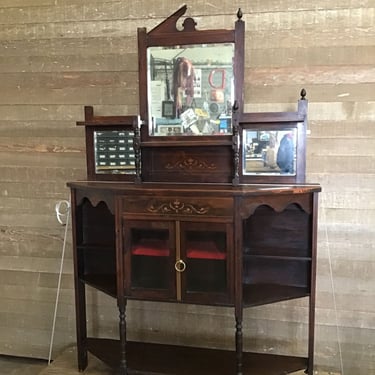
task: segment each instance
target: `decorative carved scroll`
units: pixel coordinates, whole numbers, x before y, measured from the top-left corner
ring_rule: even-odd
[[[179,19],[186,13],[187,7],[185,4],[183,7],[182,7],[170,16],[163,22],[161,23],[149,32],[149,35],[152,35],[152,33],[174,33],[179,31],[181,30],[178,30],[176,25]],[[184,28],[184,31],[195,31],[196,22],[191,18],[187,18],[184,22],[183,24]]]
[[[197,215],[203,215],[209,213],[209,207],[205,206],[200,206],[196,204],[189,203],[185,203],[177,199],[167,202],[156,202],[151,204],[147,209],[150,213],[174,214]]]
[[[238,120],[238,109],[239,109],[237,101],[236,100],[233,106],[233,134],[232,138],[233,160],[233,164],[234,172],[232,181],[233,185],[238,185],[240,180],[239,170],[240,156],[240,133],[239,135],[240,128]]]
[[[279,195],[273,197],[268,196],[262,197],[257,197],[257,199],[246,199],[242,202],[241,207],[240,215],[243,220],[253,215],[256,209],[261,206],[267,206],[271,208],[276,212],[281,212],[285,210],[288,206],[295,204],[297,205],[308,214],[311,214],[312,210],[312,206],[311,199],[310,195],[299,196],[291,195],[286,195],[284,198]]]
[[[217,166],[213,163],[208,163],[205,161],[194,158],[190,156],[189,156],[184,159],[181,159],[175,162],[171,163],[167,163],[165,166],[166,169],[191,170],[202,170],[206,169],[209,170],[213,170],[217,169]]]
[[[86,199],[90,202],[93,207],[97,206],[102,202],[105,204],[112,215],[115,215],[115,208],[114,195],[110,192],[106,193],[102,191],[98,192],[97,191],[91,192],[90,190],[80,191],[78,190],[76,194],[77,206],[82,204],[84,200],[85,199]]]

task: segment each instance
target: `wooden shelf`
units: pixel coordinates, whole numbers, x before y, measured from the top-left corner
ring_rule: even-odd
[[[108,295],[112,297],[116,298],[117,294],[117,290],[116,275],[114,274],[101,274],[99,275],[86,275],[83,277],[83,281],[88,285],[103,292]]]
[[[245,260],[258,259],[280,260],[289,261],[293,260],[296,261],[311,261],[311,257],[298,256],[284,255],[280,255],[262,254],[247,254],[244,256]]]
[[[245,307],[251,307],[263,305],[293,299],[304,297],[309,295],[307,288],[305,287],[271,284],[255,284],[251,285],[247,284],[243,284],[243,299]]]
[[[258,247],[251,250],[245,248],[244,255],[245,257],[260,256],[278,257],[287,259],[292,258],[311,259],[311,250],[305,249],[282,248],[274,249],[276,248],[268,248]]]
[[[128,371],[129,375],[157,375],[161,374],[176,375],[227,375],[235,373],[235,351],[221,350],[170,345],[133,342],[127,342]],[[243,355],[243,375],[273,375],[288,374],[300,370],[306,369],[307,365],[307,359],[300,357],[283,356],[271,354],[262,354],[245,352]],[[109,365],[114,368],[118,368],[120,361],[119,355],[120,351],[119,341],[107,339],[88,338],[88,348],[91,353]]]

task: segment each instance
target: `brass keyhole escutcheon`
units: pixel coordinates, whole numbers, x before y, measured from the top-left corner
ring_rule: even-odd
[[[181,273],[185,271],[186,267],[186,263],[182,260],[181,259],[179,260],[175,263],[175,269],[176,271]]]

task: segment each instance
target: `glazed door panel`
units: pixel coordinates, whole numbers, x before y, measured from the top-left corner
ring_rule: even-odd
[[[182,292],[182,300],[186,302],[195,303],[206,303],[216,301],[224,302],[229,300],[231,289],[232,264],[231,260],[233,244],[232,228],[232,224],[222,223],[180,222],[181,234],[181,257],[186,265],[184,272],[181,272]]]
[[[127,296],[136,298],[175,299],[176,293],[176,288],[174,274],[174,263],[176,249],[175,230],[174,222],[166,221],[134,220],[125,220],[123,226],[123,230],[125,282],[125,292]]]

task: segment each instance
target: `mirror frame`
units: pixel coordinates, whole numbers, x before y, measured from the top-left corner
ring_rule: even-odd
[[[133,181],[138,183],[141,181],[140,176],[140,133],[139,129],[140,125],[140,121],[139,116],[100,116],[94,115],[94,111],[92,106],[84,106],[84,113],[85,119],[76,123],[79,126],[85,126],[86,156],[86,167],[88,180],[99,181],[105,181],[109,180],[120,181]],[[129,174],[103,173],[98,173],[96,166],[95,133],[96,132],[104,132],[106,131],[131,131],[134,133],[133,142],[133,149],[135,157],[134,173]]]
[[[235,172],[233,180],[233,184],[266,183],[286,183],[290,184],[297,183],[305,183],[306,165],[306,143],[308,102],[305,97],[307,92],[303,88],[301,94],[301,98],[298,102],[298,108],[296,112],[270,112],[248,113],[234,113],[234,122],[235,132],[234,137],[238,137],[238,142],[234,142],[236,155]],[[250,130],[254,131],[265,130],[271,130],[269,129],[281,131],[291,129],[296,129],[297,133],[296,146],[296,169],[294,175],[282,174],[244,174],[244,162],[246,142],[243,139],[243,130]]]
[[[139,100],[140,114],[143,124],[141,128],[142,140],[149,141],[155,137],[149,135],[148,128],[149,124],[148,85],[147,62],[147,49],[150,47],[159,47],[181,45],[212,44],[225,43],[234,43],[234,60],[233,64],[234,86],[234,97],[239,112],[241,112],[243,107],[243,99],[244,63],[244,23],[242,20],[242,13],[240,9],[238,11],[234,29],[222,29],[196,30],[197,23],[190,17],[185,18],[182,24],[182,29],[177,29],[177,24],[179,20],[186,12],[188,6],[185,5],[178,10],[149,32],[144,28],[137,28],[138,42],[139,80]]]

